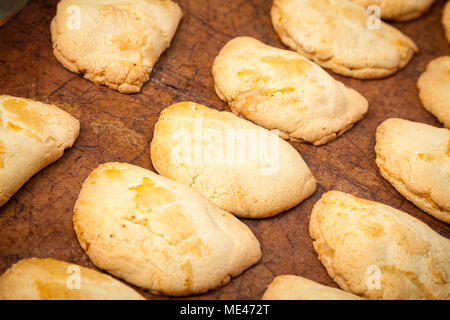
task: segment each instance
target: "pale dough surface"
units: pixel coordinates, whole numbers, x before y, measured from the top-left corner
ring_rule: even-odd
[[[417,83],[417,86],[419,90],[419,96],[425,109],[437,117],[439,121],[445,125],[445,127],[450,128],[450,56],[444,56],[434,59],[429,63],[425,72],[420,77]]]
[[[123,163],[106,163],[94,170],[84,182],[75,206],[73,220],[76,233],[82,247],[96,266],[135,285],[149,290],[153,293],[177,296],[202,293],[225,284],[261,259],[261,252],[259,242],[248,227],[230,214],[217,208],[214,204],[196,191],[140,167]]]
[[[209,198],[220,208],[241,217],[254,218],[268,217],[289,209],[307,198],[315,191],[316,182],[310,170],[298,152],[288,143],[273,133],[229,112],[221,112],[192,102],[183,102],[171,106],[163,110],[155,127],[150,153],[153,166],[159,174],[196,189]]]
[[[335,139],[350,128],[365,115],[368,109],[368,103],[366,99],[354,90],[335,80],[322,68],[296,52],[271,47],[251,37],[239,37],[230,41],[224,46],[215,60],[213,67],[213,73],[216,91],[220,98],[228,103],[234,113],[245,117],[257,124],[269,129],[279,129],[281,137],[296,141],[306,141],[316,145],[320,145]]]
[[[4,95],[0,95],[0,206],[6,203],[15,192],[36,173],[62,156],[65,149],[70,148],[78,136],[80,126],[79,121],[66,112],[55,106],[28,99]]]
[[[393,74],[406,66],[418,49],[413,41],[397,29],[381,21],[379,29],[368,27],[369,16],[363,7],[347,0],[274,0],[271,12],[273,26],[283,42],[292,49],[299,52],[323,67],[328,68],[339,74],[356,78],[367,79],[382,78]]]
[[[436,127],[421,123],[398,119],[390,119],[385,121],[378,127],[376,135],[376,163],[383,177],[387,180],[405,197],[421,209],[438,219],[450,224],[450,130]]]
[[[428,11],[435,1],[436,0],[350,0],[361,5],[366,8],[372,5],[378,6],[380,8],[381,18],[384,19],[398,21],[407,21],[415,19],[421,16]]]
[[[268,287],[263,295],[262,300],[358,300],[362,299],[357,296],[341,290],[320,284],[316,282],[300,276],[290,275],[283,275],[281,276],[277,276]]]
[[[0,300],[145,300],[142,296],[132,289],[119,281],[110,276],[94,270],[73,264],[48,258],[44,259],[34,258],[28,258],[20,261],[7,270],[4,274],[0,276]]]
[[[63,0],[58,3],[56,15],[51,23],[51,32],[55,57],[65,67],[73,72],[81,74],[87,79],[97,84],[105,85],[122,93],[130,93],[139,92],[143,84],[148,80],[153,67],[164,50],[168,48],[177,28],[182,16],[181,10],[176,3],[169,0]]]
[[[441,236],[421,221],[404,212],[383,204],[358,198],[352,195],[332,190],[324,195],[313,207],[309,225],[310,235],[314,239],[313,246],[328,273],[343,290],[370,299],[450,299],[450,240]]]

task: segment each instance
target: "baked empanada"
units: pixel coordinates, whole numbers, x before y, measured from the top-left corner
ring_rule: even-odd
[[[110,276],[97,271],[74,264],[48,258],[44,259],[34,258],[30,258],[21,260],[8,269],[4,274],[0,276],[0,300],[145,300],[145,298],[129,287]]]
[[[354,90],[335,80],[320,67],[306,58],[292,51],[275,48],[264,44],[256,39],[248,37],[239,37],[228,42],[214,61],[213,70],[216,91],[220,98],[228,103],[234,113],[244,116],[255,123],[269,129],[278,129],[282,138],[298,141],[306,141],[316,145],[320,145],[329,142],[349,129],[367,113],[368,103],[366,99]]]
[[[181,10],[175,2],[168,0],[63,0],[58,3],[56,15],[51,23],[51,34],[53,43],[54,55],[61,64],[71,71],[80,74],[89,80],[97,84],[105,85],[122,93],[130,93],[139,92],[143,84],[148,80],[153,67],[164,50],[168,48],[177,28],[182,16]]]
[[[341,290],[323,285],[303,277],[291,275],[285,275],[281,276],[277,276],[267,288],[262,298],[264,300],[358,300],[362,298]]]
[[[69,114],[53,105],[45,104],[37,101],[0,94],[0,206],[6,203],[20,188],[23,184],[39,171],[62,156],[65,149],[70,148],[78,136],[80,126],[79,121]]]
[[[445,125],[445,127],[450,128],[450,56],[444,56],[434,59],[429,63],[425,72],[420,77],[417,83],[417,86],[419,90],[419,97],[425,109],[437,117],[439,121]]]
[[[336,191],[326,192],[313,208],[309,228],[311,236],[314,240],[313,246],[328,273],[343,290],[371,299],[386,299],[390,300],[409,299],[450,299],[450,240],[441,236],[421,221],[403,212],[383,204],[358,198],[349,194]]]
[[[260,259],[261,253],[259,242],[248,227],[232,215],[219,209],[210,201],[196,191],[140,167],[123,163],[106,163],[94,170],[84,182],[75,206],[73,220],[75,230],[80,244],[96,266],[135,285],[149,290],[153,293],[177,296],[202,293],[226,284]]]
[[[372,79],[381,78],[391,75],[406,66],[418,49],[412,40],[393,27],[379,20],[372,19],[363,7],[347,0],[274,0],[271,12],[273,26],[284,43],[292,49],[297,51],[322,66],[342,75],[363,79]]]
[[[155,127],[150,153],[153,166],[159,174],[193,188],[212,200],[220,208],[241,217],[254,218],[262,218],[271,216],[291,208],[310,196],[315,191],[316,182],[309,169],[297,151],[288,143],[273,133],[229,112],[221,112],[192,102],[186,102],[173,105],[163,110]]]
[[[393,118],[385,121],[378,128],[376,134],[376,163],[383,177],[387,180],[405,197],[421,209],[438,219],[450,224],[450,130],[434,127],[426,124]]]
[[[367,8],[371,6],[376,6],[379,8],[382,20],[383,19],[399,21],[407,21],[415,19],[421,16],[430,9],[435,0],[350,0],[361,5]]]

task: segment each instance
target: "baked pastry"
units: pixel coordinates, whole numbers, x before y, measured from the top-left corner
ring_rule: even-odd
[[[347,0],[274,0],[271,12],[273,26],[283,42],[292,49],[297,51],[322,66],[342,75],[363,79],[371,79],[382,78],[393,74],[406,66],[418,49],[412,40],[393,27],[378,20],[379,26],[370,24],[370,16],[362,6]]]
[[[14,97],[6,95],[0,95],[0,111],[1,115],[0,132],[0,205],[5,204],[15,192],[17,192],[24,183],[40,170],[61,157],[65,149],[71,147],[79,134],[79,121],[64,111],[53,105],[46,104],[28,99]]]
[[[124,0],[63,0],[58,3],[56,15],[51,23],[51,33],[55,57],[61,64],[72,72],[80,74],[89,80],[97,84],[105,85],[122,93],[132,93],[139,92],[143,84],[148,80],[153,67],[164,50],[168,48],[177,28],[182,16],[181,10],[177,4],[169,0],[138,0],[134,1]]]
[[[441,122],[448,128],[450,128],[450,56],[445,56],[434,59],[429,63],[425,72],[420,77],[417,83],[417,86],[419,90],[419,97],[426,110],[433,114]]]
[[[171,106],[163,110],[155,127],[150,153],[154,169],[161,175],[197,190],[210,199],[220,208],[241,217],[254,218],[269,217],[293,207],[308,197],[315,191],[316,182],[309,169],[297,151],[288,143],[269,131],[228,112],[222,112],[191,102],[183,102]]]
[[[314,206],[311,215],[309,228],[314,248],[329,274],[343,290],[371,299],[450,299],[450,240],[441,236],[421,221],[403,212],[383,204],[358,198],[349,194],[336,191],[332,191],[324,194]]]
[[[280,276],[277,276],[267,288],[262,298],[264,300],[361,300],[359,297],[344,291],[334,288],[326,286],[300,276],[288,275],[284,275]]]
[[[383,19],[399,21],[407,21],[412,20],[418,18],[428,11],[432,5],[436,0],[350,0],[361,5],[367,8],[371,6],[378,6],[380,10],[381,18]]]
[[[418,207],[436,218],[450,224],[450,131],[443,128],[438,128],[425,124],[399,119],[390,119],[383,122],[377,129],[375,150],[377,155],[376,162],[383,177],[387,180],[406,198],[412,202]]]
[[[279,129],[281,137],[297,141],[305,141],[318,145],[329,142],[349,129],[367,113],[368,103],[366,99],[354,90],[335,80],[320,67],[306,58],[294,52],[271,47],[251,37],[238,37],[228,42],[216,58],[212,69],[217,93],[221,99],[228,103],[234,113],[245,117],[257,124],[269,129]]]
[[[211,202],[196,191],[140,167],[123,163],[106,163],[94,170],[84,182],[75,206],[73,220],[75,230],[80,244],[96,266],[135,285],[149,290],[153,293],[177,296],[202,293],[226,284],[260,259],[261,255],[259,243],[248,227],[230,214],[219,209]]]
[[[33,258],[24,259],[15,264],[0,276],[0,300],[145,300],[142,296],[132,289],[119,281],[107,275],[94,270],[73,264],[48,258],[45,259]]]
[[[442,18],[442,22],[444,29],[446,37],[449,43],[450,43],[450,1],[447,1],[447,2],[443,10]]]

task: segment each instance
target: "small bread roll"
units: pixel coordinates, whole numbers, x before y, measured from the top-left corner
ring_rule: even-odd
[[[316,182],[309,169],[297,151],[288,143],[271,132],[228,112],[221,112],[192,102],[183,102],[171,106],[162,111],[156,125],[151,146],[151,158],[154,167],[159,174],[193,188],[212,200],[220,208],[241,217],[254,218],[269,217],[293,207],[308,197],[315,191]]]
[[[376,153],[376,163],[383,177],[391,183],[402,195],[421,209],[438,219],[450,224],[450,130],[436,127],[421,123],[398,119],[388,119],[377,128],[375,149]]]
[[[358,198],[346,193],[332,191],[324,194],[313,208],[309,227],[310,235],[314,239],[313,246],[328,273],[343,290],[371,299],[405,300],[416,299],[450,299],[450,240],[441,236],[421,221],[403,212],[383,204]]]
[[[376,6],[380,9],[381,18],[384,19],[398,21],[407,21],[412,20],[418,18],[428,11],[432,5],[436,0],[350,0],[361,5],[368,9],[371,6]]]
[[[132,93],[139,92],[143,84],[148,80],[153,67],[164,50],[169,47],[182,16],[182,12],[180,8],[175,2],[168,0],[62,0],[58,3],[56,15],[52,21],[50,27],[55,57],[64,67],[83,76],[94,83],[107,86],[122,93]]]
[[[230,214],[219,209],[211,202],[196,191],[142,168],[124,163],[106,163],[94,170],[84,182],[74,209],[73,223],[80,244],[96,266],[135,285],[149,290],[153,293],[177,296],[202,293],[228,283],[231,277],[235,277],[254,264],[261,258],[260,244],[248,227]]]
[[[220,98],[228,103],[234,113],[242,115],[257,124],[269,129],[277,129],[281,131],[280,136],[287,139],[321,145],[335,139],[349,129],[367,113],[368,103],[366,99],[354,90],[335,80],[319,66],[295,52],[283,50],[266,45],[252,37],[239,37],[230,41],[224,46],[215,60],[212,71],[215,81],[216,91]]]
[[[395,28],[370,16],[362,6],[347,0],[274,0],[271,12],[273,26],[284,44],[304,55],[323,67],[328,68],[342,75],[362,79],[374,79],[386,77],[395,73],[406,66],[418,49],[411,39]]]
[[[434,115],[445,127],[450,128],[450,56],[442,56],[431,61],[428,65],[425,72],[419,77],[417,84],[420,99],[425,109]]]
[[[359,300],[362,298],[338,289],[326,286],[300,276],[290,275],[283,275],[281,276],[277,276],[267,288],[262,298],[264,300]]]
[[[24,259],[15,264],[0,276],[0,300],[145,300],[142,296],[132,289],[119,281],[107,275],[94,270],[73,264],[48,258],[44,259],[32,258]]]
[[[69,114],[53,105],[46,104],[28,99],[14,97],[6,95],[0,95],[0,111],[1,115],[0,136],[0,206],[6,203],[20,188],[26,181],[39,171],[62,156],[65,149],[71,147],[78,136],[80,126],[79,121]]]

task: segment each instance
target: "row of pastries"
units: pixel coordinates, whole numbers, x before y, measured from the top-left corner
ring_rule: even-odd
[[[249,36],[231,39],[218,54],[212,67],[216,93],[234,112],[221,112],[193,102],[180,102],[164,109],[155,125],[149,156],[157,173],[126,163],[111,162],[100,165],[85,179],[74,207],[73,224],[80,245],[97,267],[122,280],[155,294],[182,296],[202,293],[224,285],[260,260],[262,255],[259,242],[250,229],[237,218],[268,218],[297,206],[316,191],[316,180],[302,157],[287,141],[306,142],[319,146],[338,138],[364,117],[369,107],[368,101],[359,93],[336,80],[322,68],[360,79],[375,79],[389,76],[405,67],[418,49],[412,40],[383,21],[380,29],[369,29],[364,1],[336,0],[275,0],[271,12],[273,25],[283,42],[297,52],[271,47]],[[263,299],[450,299],[450,240],[441,236],[416,218],[389,206],[333,190],[323,194],[312,210],[309,229],[315,251],[330,276],[342,290],[327,287],[291,274],[277,277],[264,294]],[[170,45],[182,15],[179,5],[167,0],[137,1],[132,4],[125,0],[61,0],[51,30],[55,57],[67,68],[94,82],[125,93],[140,92],[160,54]],[[424,211],[446,223],[450,223],[450,130],[402,119],[388,119],[379,126],[375,135],[376,163],[381,173],[402,195]],[[1,95],[2,126],[0,131],[1,206],[34,174],[60,157],[65,149],[73,145],[79,133],[79,121],[57,107],[28,99]],[[68,284],[67,269],[74,265],[51,259],[29,258],[16,263],[0,277],[0,299],[143,299],[140,294],[108,275],[81,266],[80,286],[74,290]],[[449,100],[445,88],[450,79],[445,68],[433,62],[418,82],[419,93],[425,107],[446,125]],[[382,7],[385,17],[402,21],[415,18],[426,12],[434,1],[410,1],[410,7]],[[74,5],[81,8],[82,25],[74,30],[68,19],[72,19],[67,8]],[[426,90],[437,77],[443,80],[431,99]],[[373,283],[371,270],[379,274]]]

